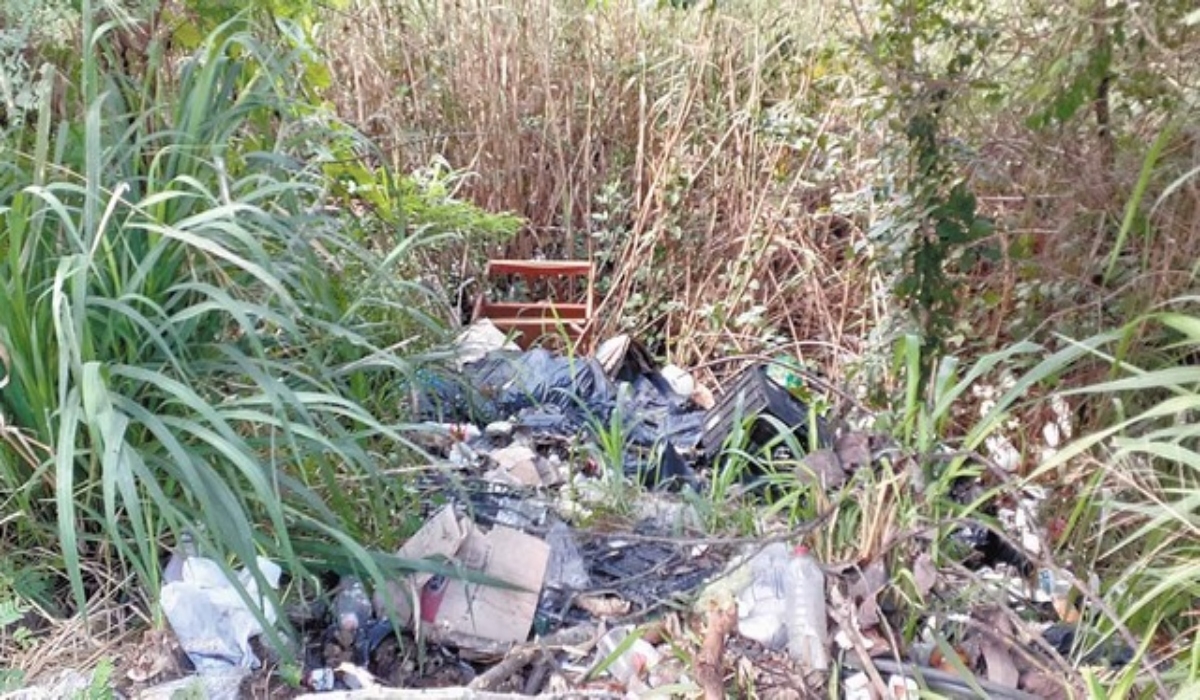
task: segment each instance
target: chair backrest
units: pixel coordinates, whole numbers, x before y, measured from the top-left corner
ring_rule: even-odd
[[[579,352],[587,352],[594,311],[594,266],[590,261],[570,260],[505,260],[490,260],[486,267],[483,287],[476,301],[473,319],[488,318],[503,332],[514,335],[515,343],[526,349],[545,338],[568,338]],[[549,289],[553,289],[553,282],[562,279],[583,279],[585,287],[583,300],[570,302],[553,299],[497,302],[489,299],[489,287],[495,279],[502,276],[522,277],[527,289],[532,289],[536,281],[545,280]]]

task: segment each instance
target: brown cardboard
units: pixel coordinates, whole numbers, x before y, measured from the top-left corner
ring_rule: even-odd
[[[466,568],[509,583],[523,590],[501,588],[456,580],[450,581],[434,623],[441,637],[477,637],[496,642],[524,642],[529,635],[549,557],[549,546],[541,540],[509,527],[497,526],[485,535],[474,527],[455,557]]]
[[[497,525],[484,534],[467,518],[458,518],[448,505],[436,513],[398,550],[398,556],[415,559],[439,556],[456,563],[468,571],[508,583],[516,588],[490,586],[453,579],[449,581],[439,605],[430,631],[442,639],[458,641],[468,647],[473,639],[481,644],[523,642],[528,638],[549,559],[549,546],[540,539],[508,527]],[[413,618],[413,601],[432,574],[418,573],[389,584],[388,590],[395,603],[403,625],[408,625]],[[383,602],[377,594],[376,605],[377,614],[386,613]]]
[[[454,557],[473,528],[473,524],[466,518],[459,519],[452,507],[445,506],[426,520],[422,527],[400,547],[396,556],[408,559],[442,558],[448,561]],[[414,594],[419,591],[433,575],[421,572],[412,574],[388,585],[388,592],[395,607],[399,622],[403,627],[412,620]],[[387,600],[377,592],[374,601],[377,616],[383,617],[387,615]]]
[[[485,478],[495,482],[501,483],[535,487],[544,485],[537,465],[538,457],[532,449],[518,444],[491,451],[489,455],[497,464],[497,468],[485,474]]]

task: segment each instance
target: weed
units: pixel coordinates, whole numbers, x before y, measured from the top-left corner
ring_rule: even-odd
[[[81,611],[95,585],[90,558],[111,551],[108,563],[135,577],[143,591],[158,591],[164,534],[196,529],[200,547],[230,569],[233,558],[251,567],[260,553],[278,560],[301,581],[332,543],[378,582],[384,575],[363,544],[392,537],[394,511],[411,500],[402,487],[379,477],[378,451],[413,450],[395,404],[376,387],[393,386],[414,355],[399,355],[424,320],[414,284],[390,277],[423,240],[417,232],[378,252],[350,237],[338,220],[318,213],[331,183],[299,143],[344,140],[347,131],[315,116],[313,106],[276,91],[303,70],[292,45],[274,46],[255,39],[260,30],[237,19],[219,26],[177,70],[149,70],[160,103],[141,115],[125,93],[103,88],[125,80],[92,51],[85,51],[78,100],[88,108],[79,119],[56,119],[47,94],[9,167],[0,172],[0,251],[0,345],[3,349],[1,488],[6,506],[27,515],[5,527],[17,550],[48,548],[61,554],[58,564]],[[93,6],[83,4],[83,43],[100,51],[113,25],[97,21]],[[379,308],[395,320],[402,304],[410,310],[405,325],[380,324]],[[365,277],[342,276],[357,264]]]

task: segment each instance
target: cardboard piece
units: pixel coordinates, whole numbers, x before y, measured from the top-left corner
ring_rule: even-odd
[[[491,451],[489,455],[498,466],[483,477],[494,482],[506,484],[537,487],[543,485],[543,480],[537,464],[538,458],[537,454],[528,447],[520,445],[512,445],[507,447]]]
[[[465,568],[508,583],[520,589],[502,588],[455,580],[450,580],[434,623],[441,637],[475,637],[502,643],[517,643],[527,641],[530,632],[549,558],[549,546],[541,540],[514,529],[498,525],[485,534],[474,528],[458,553],[457,559]]]
[[[543,540],[500,524],[485,533],[466,517],[458,518],[452,506],[446,506],[429,518],[419,531],[400,548],[398,556],[409,558],[444,557],[455,562],[465,570],[508,583],[513,589],[449,579],[441,595],[428,630],[440,639],[457,641],[464,646],[471,646],[474,640],[482,644],[525,642],[529,635],[549,560],[550,548]],[[417,572],[387,586],[405,627],[413,622],[413,601],[419,599],[432,574]],[[376,605],[377,614],[386,614],[385,602],[377,594]]]
[[[467,518],[458,518],[452,506],[444,506],[426,520],[422,527],[399,548],[397,556],[408,559],[421,559],[440,558],[448,561],[452,559],[467,538],[473,525]],[[412,621],[414,604],[418,593],[434,574],[420,572],[408,575],[400,580],[388,583],[387,590],[401,626],[406,626]],[[388,617],[388,601],[378,590],[373,599],[376,617]]]

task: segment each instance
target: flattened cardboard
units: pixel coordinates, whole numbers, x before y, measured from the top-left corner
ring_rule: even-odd
[[[495,482],[535,487],[543,485],[543,481],[537,465],[538,458],[535,452],[526,446],[513,445],[489,453],[490,457],[497,463],[497,468],[485,474],[485,478]]]
[[[469,646],[473,638],[479,644],[524,642],[529,636],[549,559],[550,547],[541,539],[499,524],[484,534],[467,518],[458,518],[452,507],[447,506],[435,513],[398,551],[398,556],[415,559],[440,556],[455,561],[466,570],[508,583],[516,588],[503,588],[451,579],[439,604],[431,629],[439,638],[459,641],[463,646]],[[388,590],[394,601],[403,626],[413,620],[413,597],[433,575],[426,573],[415,573],[389,584]],[[377,594],[376,605],[377,614],[385,612],[384,602]]]
[[[549,557],[549,546],[541,540],[514,529],[498,525],[485,535],[473,528],[458,553],[457,559],[466,568],[509,583],[524,590],[502,588],[452,580],[441,603],[435,623],[440,636],[462,638],[477,637],[496,642],[509,643],[524,642],[529,636]]]
[[[397,556],[408,559],[420,559],[438,557],[450,560],[454,557],[473,528],[472,523],[465,518],[459,519],[452,507],[446,505],[426,520],[422,527],[399,548]],[[396,608],[397,622],[404,626],[412,620],[414,591],[419,591],[433,575],[420,571],[388,584],[388,593]],[[384,617],[387,613],[387,600],[377,592],[374,601],[377,616]]]

